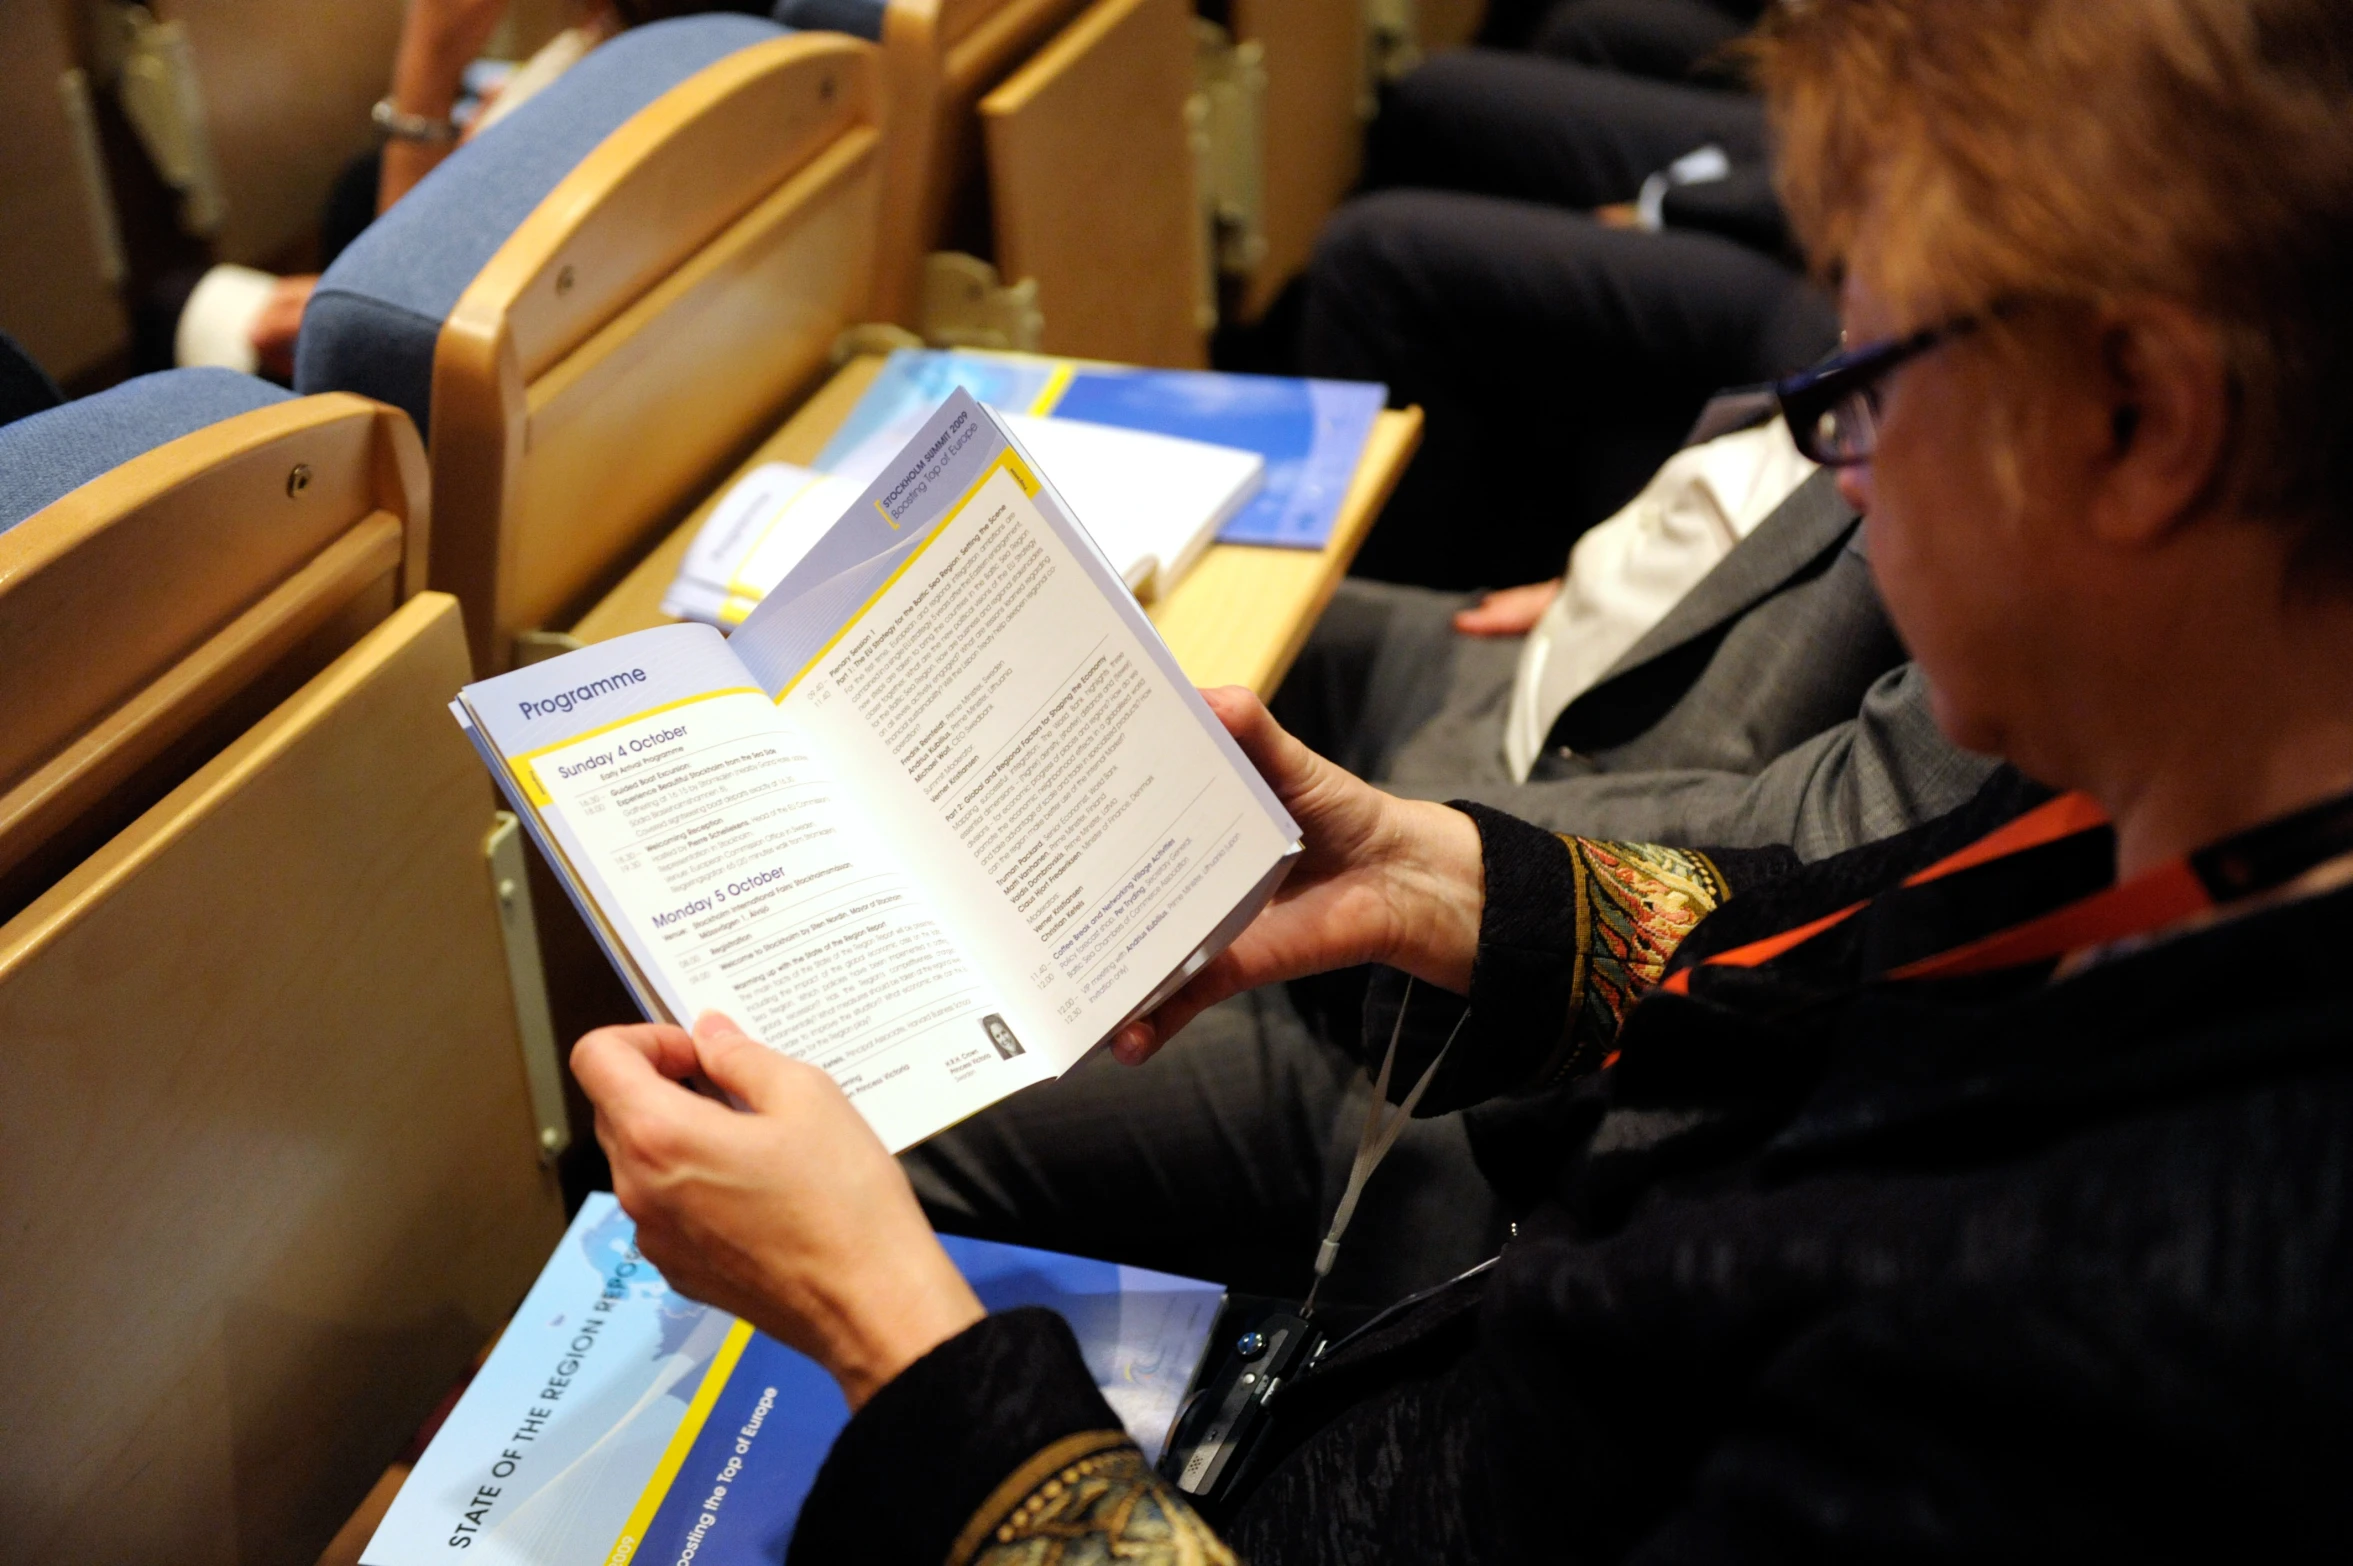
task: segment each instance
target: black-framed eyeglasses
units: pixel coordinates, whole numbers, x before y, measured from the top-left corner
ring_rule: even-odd
[[[1786,376],[1775,383],[1775,394],[1797,449],[1810,460],[1827,467],[1853,466],[1869,460],[1875,450],[1881,402],[1887,377],[1904,363],[1953,338],[1975,329],[1982,318],[1974,313],[1898,338],[1839,352],[1810,369]]]

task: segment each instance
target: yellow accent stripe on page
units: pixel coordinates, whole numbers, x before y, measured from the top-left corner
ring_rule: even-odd
[[[749,1323],[739,1320],[730,1328],[638,1502],[605,1559],[605,1566],[623,1566],[634,1556],[658,1510],[747,1345],[753,1330]]]
[[[539,781],[535,766],[537,758],[588,740],[648,717],[698,702],[737,694],[764,694],[758,687],[746,686],[701,693],[661,704],[552,744],[509,759],[509,764],[526,796],[535,805],[543,808],[552,803],[552,796]]]
[[[1027,410],[1030,417],[1048,417],[1072,384],[1078,367],[1075,361],[1059,360]]]
[[[775,700],[780,706],[808,673],[828,656],[870,610],[952,524],[985,483],[1001,469],[1011,474],[1027,496],[1035,497],[1040,483],[1015,449],[1008,445],[948,510],[932,530],[844,622],[833,635],[777,692]]]

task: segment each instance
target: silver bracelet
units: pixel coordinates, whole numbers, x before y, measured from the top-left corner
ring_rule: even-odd
[[[395,105],[391,96],[387,95],[372,106],[370,119],[378,130],[392,139],[425,144],[445,144],[458,140],[462,130],[453,120],[432,118],[402,110]]]

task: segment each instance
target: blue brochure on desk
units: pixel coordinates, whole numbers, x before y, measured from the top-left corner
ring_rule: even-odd
[[[501,1566],[622,1566],[625,1562],[735,1566],[777,1562],[822,1460],[849,1416],[835,1384],[812,1362],[728,1315],[678,1296],[636,1251],[633,1226],[609,1194],[591,1195],[485,1364],[418,1462],[362,1556],[363,1566],[407,1566],[458,1559]],[[948,1237],[943,1243],[989,1309],[1044,1305],[1070,1320],[1097,1384],[1149,1459],[1156,1459],[1224,1299],[1218,1285],[1016,1247]]]
[[[959,387],[999,411],[1130,429],[1255,452],[1265,459],[1264,481],[1253,499],[1219,529],[1219,542],[1319,549],[1329,540],[1376,417],[1386,403],[1386,389],[1378,384],[1199,371],[1153,370],[1046,357],[969,351],[901,350],[895,353],[816,462],[819,471],[860,475],[903,447],[910,433]]]

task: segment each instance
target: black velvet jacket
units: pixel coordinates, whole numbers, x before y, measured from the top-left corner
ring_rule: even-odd
[[[2353,1535],[2353,1010],[2342,976],[2353,938],[2353,890],[2288,901],[2108,957],[2057,982],[2041,971],[1897,986],[1858,978],[2103,885],[2112,871],[2104,835],[1882,902],[1771,970],[1702,970],[1687,997],[1645,990],[1664,952],[1628,944],[1644,917],[1683,926],[1737,888],[1681,950],[1684,962],[1830,911],[1960,847],[2032,798],[2000,779],[1972,807],[1919,832],[1812,868],[1563,842],[1483,811],[1489,900],[1466,1029],[1433,1095],[1482,1106],[1481,1159],[1530,1209],[1499,1265],[1341,1346],[1284,1393],[1275,1457],[1218,1535],[1140,1464],[1056,1319],[1019,1311],[977,1325],[909,1369],[851,1421],[805,1507],[791,1559],[966,1564],[1124,1559],[1300,1561],[2346,1558]]]

